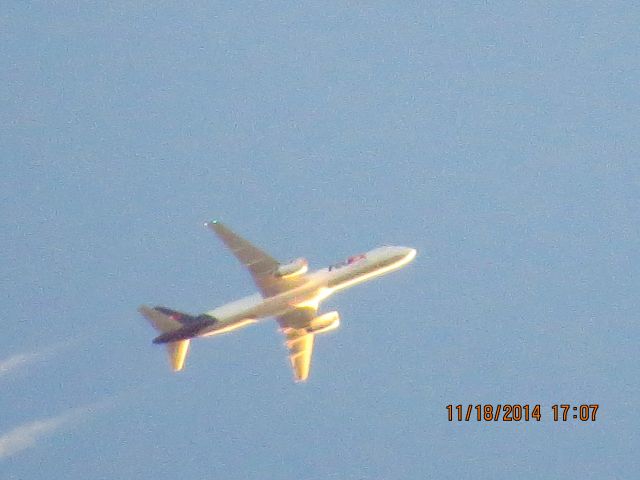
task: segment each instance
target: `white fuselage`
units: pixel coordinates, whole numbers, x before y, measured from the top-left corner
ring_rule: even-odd
[[[352,256],[345,261],[305,275],[306,282],[289,290],[267,297],[257,293],[219,307],[205,313],[219,320],[218,324],[201,333],[200,336],[216,335],[236,329],[264,318],[282,315],[297,308],[308,306],[317,309],[319,302],[336,292],[395,270],[409,263],[416,256],[416,250],[407,247],[385,246],[370,251],[364,254]]]

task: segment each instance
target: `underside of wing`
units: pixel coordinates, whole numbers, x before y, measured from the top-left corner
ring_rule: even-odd
[[[294,376],[295,382],[304,382],[308,378],[313,350],[314,340],[315,334],[307,332],[306,328],[316,315],[317,312],[315,308],[301,308],[278,317],[278,321],[281,331],[285,336],[285,344],[289,351],[289,357]]]
[[[303,335],[287,335],[286,344],[289,350],[289,357],[294,376],[295,382],[304,382],[308,378],[314,342],[315,334],[305,334]]]
[[[298,285],[303,281],[299,278],[279,278],[274,275],[281,263],[265,252],[237,234],[220,222],[216,221],[206,223],[206,226],[213,230],[222,241],[231,251],[234,255],[250,272],[256,284],[264,296],[270,296],[289,289]]]
[[[276,270],[279,264],[274,258],[234,232],[223,224],[217,221],[213,221],[205,224],[212,229],[244,266],[246,266],[254,277],[260,277],[271,274]]]

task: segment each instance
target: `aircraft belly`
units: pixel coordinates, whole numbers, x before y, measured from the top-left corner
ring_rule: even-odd
[[[211,330],[204,332],[198,336],[205,337],[212,336],[230,332],[244,327],[251,324],[256,323],[256,320],[251,318],[228,322],[220,322],[212,327]]]
[[[234,323],[246,319],[258,319],[280,315],[294,308],[299,304],[318,298],[324,290],[316,283],[293,289],[271,297],[264,298],[259,294],[253,295],[234,302],[229,303],[208,312],[206,313],[224,323]]]
[[[254,294],[236,301],[228,303],[212,310],[207,312],[207,315],[213,316],[213,317],[222,321],[232,318],[237,318],[238,314],[248,311],[260,304],[264,301],[263,297],[259,294]]]

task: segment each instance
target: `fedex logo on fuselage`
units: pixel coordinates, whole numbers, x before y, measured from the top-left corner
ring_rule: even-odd
[[[348,266],[358,262],[362,260],[366,259],[366,254],[360,254],[352,256],[349,257],[345,260],[341,262],[332,265],[328,267],[329,271],[330,271]]]

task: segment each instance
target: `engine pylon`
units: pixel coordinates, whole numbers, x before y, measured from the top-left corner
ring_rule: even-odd
[[[340,325],[340,317],[338,311],[332,311],[314,318],[310,323],[307,329],[308,333],[318,334],[325,333],[338,328]]]

